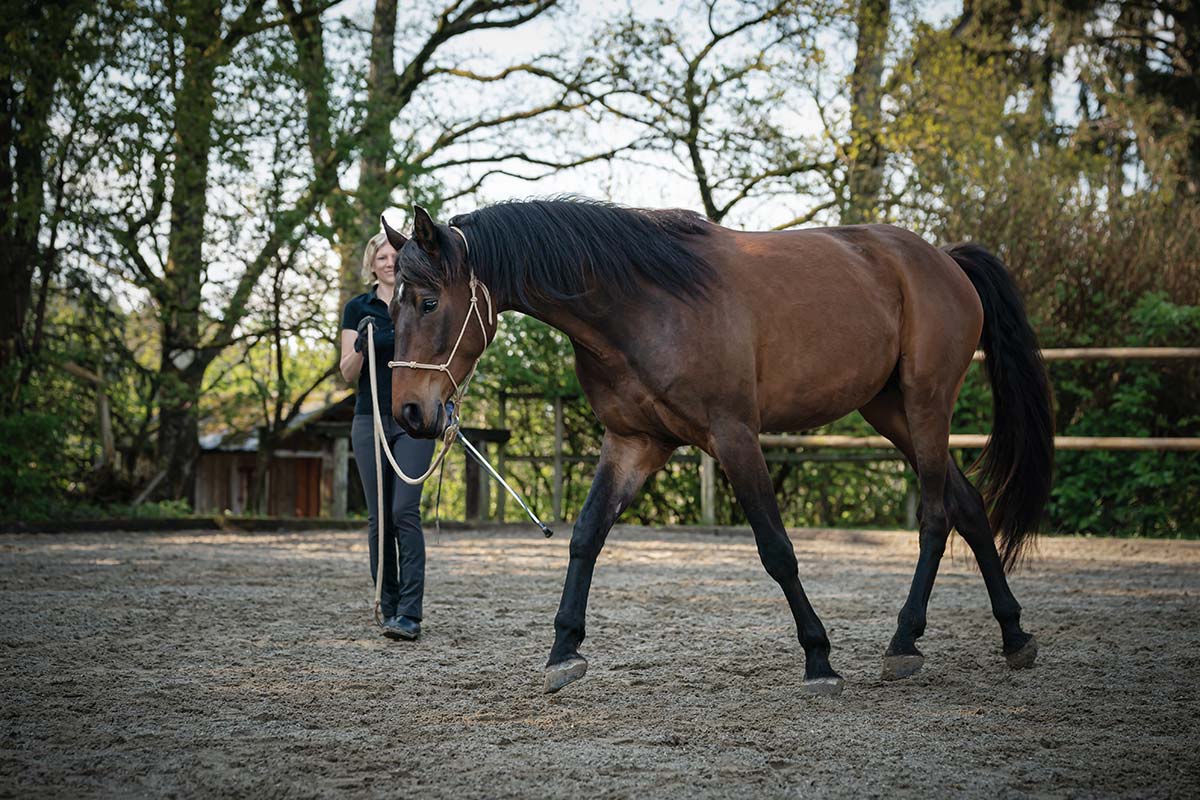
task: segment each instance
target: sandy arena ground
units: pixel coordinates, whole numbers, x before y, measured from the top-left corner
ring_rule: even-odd
[[[0,688],[3,694],[0,796],[506,797],[926,797],[936,794],[976,797],[1185,797],[1200,793],[1200,543],[1093,539],[1044,539],[1037,558],[1011,581],[1043,649],[1036,669],[1012,673],[1005,665],[984,589],[960,540],[945,561],[932,600],[923,671],[901,683],[880,682],[880,659],[911,576],[917,550],[914,534],[794,533],[805,586],[829,631],[847,691],[836,699],[800,693],[803,659],[783,597],[758,564],[752,538],[618,528],[601,558],[590,602],[587,677],[553,697],[541,694],[542,670],[567,557],[567,531],[546,542],[532,530],[430,535],[425,636],[415,644],[379,638],[370,621],[365,533],[0,535]]]

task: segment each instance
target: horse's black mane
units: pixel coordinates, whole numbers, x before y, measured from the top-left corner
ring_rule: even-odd
[[[500,301],[528,308],[536,304],[566,300],[592,291],[609,300],[626,297],[637,291],[639,281],[645,281],[681,298],[703,297],[714,274],[713,267],[688,247],[687,238],[706,235],[712,228],[704,217],[689,211],[636,209],[572,197],[503,202],[452,218],[448,223],[461,229],[470,245],[469,266]],[[442,274],[448,267],[423,259],[404,259],[402,279],[436,287],[468,276]]]

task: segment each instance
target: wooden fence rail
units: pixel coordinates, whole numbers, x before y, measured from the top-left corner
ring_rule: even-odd
[[[1162,437],[1110,437],[1056,436],[1054,440],[1054,449],[1065,450],[1169,451],[1200,451],[1200,438]],[[788,448],[815,447],[842,449],[869,448],[893,448],[892,442],[882,436],[812,435],[764,434],[759,437],[763,447],[784,447]],[[985,434],[950,434],[949,442],[950,448],[982,448],[990,437]]]
[[[836,461],[889,461],[903,458],[885,437],[808,434],[764,434],[759,437],[763,448],[785,449],[791,452],[765,454],[768,461]],[[1047,348],[1040,352],[1046,362],[1114,360],[1179,360],[1200,359],[1200,347],[1091,347],[1087,348]],[[1054,447],[1059,450],[1098,451],[1200,451],[1200,438],[1168,437],[1147,437],[1055,436]],[[506,456],[509,461],[553,465],[552,512],[555,518],[562,519],[563,463],[594,463],[595,456],[568,456],[562,453],[562,397],[554,401],[556,442],[553,456]],[[715,464],[707,454],[678,454],[675,460],[700,463],[702,522],[710,525],[715,517]],[[951,434],[950,448],[982,448],[989,438],[986,434]],[[501,397],[501,427],[507,427],[505,397],[543,399],[540,395],[507,394]],[[819,448],[837,451],[845,450],[876,451],[872,453],[817,453],[807,448]],[[974,361],[981,362],[985,355],[975,352]],[[503,516],[503,500],[499,500],[497,511]],[[500,463],[505,460],[504,449],[500,447]]]
[[[1200,348],[1178,347],[1112,347],[1108,348],[1048,348],[1041,350],[1043,361],[1091,360],[1164,360],[1200,358]],[[978,362],[983,361],[984,355],[982,351],[977,351],[974,355],[973,361]]]

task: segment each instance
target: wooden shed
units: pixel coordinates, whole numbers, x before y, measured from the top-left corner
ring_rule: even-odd
[[[351,511],[361,511],[365,505],[357,473],[351,458],[349,440],[355,398],[352,392],[334,402],[298,416],[290,426],[280,446],[274,453],[267,475],[267,515],[285,517],[344,517]],[[198,513],[223,513],[240,514],[248,511],[259,441],[258,432],[221,431],[201,436],[201,454],[197,465],[195,509]]]

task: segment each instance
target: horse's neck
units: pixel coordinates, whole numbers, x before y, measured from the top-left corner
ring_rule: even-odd
[[[602,359],[607,359],[616,348],[611,336],[604,329],[597,317],[585,310],[572,307],[571,302],[539,308],[513,308],[558,330],[567,336],[577,348],[581,348]]]

